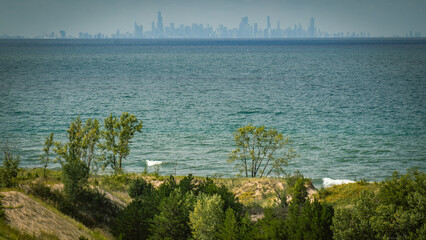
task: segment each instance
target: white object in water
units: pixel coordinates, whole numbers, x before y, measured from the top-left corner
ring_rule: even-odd
[[[335,179],[327,178],[323,178],[323,186],[324,188],[334,186],[332,185],[337,185],[349,183],[355,183],[355,181],[344,179]]]
[[[162,163],[162,161],[154,161],[146,160],[147,166],[161,165]]]

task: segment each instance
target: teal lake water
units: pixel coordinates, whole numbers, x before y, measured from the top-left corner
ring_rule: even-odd
[[[82,119],[93,118],[103,119],[111,113],[117,114],[126,111],[134,114],[143,121],[143,133],[136,136],[131,147],[131,154],[125,162],[125,171],[142,172],[147,161],[161,161],[160,174],[174,174],[175,166],[178,175],[191,174],[203,176],[232,176],[237,173],[226,161],[227,155],[233,148],[233,133],[238,127],[252,123],[276,128],[294,141],[294,147],[299,155],[287,168],[290,173],[297,169],[320,185],[322,178],[382,180],[396,171],[405,172],[406,168],[417,167],[426,171],[426,39],[413,40],[331,40],[323,41],[289,40],[285,41],[173,40],[0,40],[0,142],[16,146],[16,153],[20,154],[23,166],[31,167],[35,165],[45,137],[51,132],[55,133],[56,140],[64,140],[69,123],[79,115]]]

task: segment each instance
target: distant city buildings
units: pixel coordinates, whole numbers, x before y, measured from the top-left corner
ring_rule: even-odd
[[[370,33],[358,32],[346,32],[330,33],[323,31],[316,27],[314,17],[310,17],[306,31],[301,24],[296,25],[282,29],[279,21],[276,22],[276,26],[274,29],[270,15],[266,17],[266,26],[263,30],[258,23],[250,23],[248,16],[242,18],[237,28],[229,28],[221,24],[215,29],[209,24],[206,25],[194,23],[190,26],[186,26],[182,24],[176,25],[172,21],[168,26],[164,24],[161,11],[157,12],[157,22],[152,22],[150,31],[144,31],[143,25],[139,25],[135,22],[132,34],[128,32],[122,33],[118,30],[114,33],[109,35],[98,33],[93,34],[79,31],[78,36],[73,36],[67,35],[65,30],[60,30],[57,35],[53,32],[34,37],[37,38],[62,38],[98,39],[109,38],[117,39],[120,38],[232,38],[248,39],[259,38],[273,38],[277,39],[286,38],[367,38],[371,37]],[[421,33],[410,31],[406,35],[406,37],[421,37]],[[2,35],[0,38],[25,38],[21,36],[14,36]],[[399,37],[397,34],[392,37]]]

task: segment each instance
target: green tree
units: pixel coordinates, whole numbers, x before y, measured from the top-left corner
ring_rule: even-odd
[[[62,180],[64,184],[64,191],[67,197],[69,197],[71,201],[76,201],[80,197],[88,183],[89,171],[86,164],[81,161],[77,160],[73,160],[67,162],[62,165]]]
[[[112,114],[104,120],[104,124],[105,130],[101,132],[104,139],[104,142],[99,145],[103,152],[104,167],[111,165],[111,166],[117,174],[122,171],[122,163],[125,158],[129,155],[130,151],[129,145],[136,132],[142,132],[142,121],[138,121],[138,120],[135,116],[125,112],[123,112],[120,118],[114,117]]]
[[[4,156],[3,166],[0,169],[0,184],[6,187],[11,187],[15,185],[16,183],[16,178],[18,174],[18,168],[20,163],[19,156],[14,157],[11,152],[11,149],[5,146],[2,149]]]
[[[190,211],[192,211],[194,203],[194,195],[190,193],[185,194],[181,193],[180,189],[176,189],[169,196],[162,200],[159,206],[159,214],[154,217],[151,226],[152,231],[152,235],[151,239],[174,239],[178,240],[180,239],[184,240],[188,239],[191,235],[191,230],[188,224],[189,222],[189,215]]]
[[[43,176],[46,177],[46,169],[48,165],[48,163],[52,161],[53,160],[49,158],[50,152],[50,150],[54,144],[53,139],[53,133],[49,133],[51,134],[49,136],[45,138],[45,141],[43,145],[43,150],[44,154],[42,155],[40,155],[40,160],[43,165]]]
[[[67,131],[68,142],[64,144],[60,142],[55,142],[55,147],[53,150],[57,155],[57,160],[62,164],[69,161],[78,160],[82,161],[82,157],[83,151],[82,142],[84,135],[82,123],[79,116],[78,118],[71,122],[70,127]]]
[[[220,239],[227,240],[235,240],[239,239],[239,230],[238,219],[236,218],[235,213],[232,208],[228,208],[225,213],[225,218],[223,223],[220,229],[218,238]]]
[[[83,128],[84,136],[82,140],[82,146],[83,150],[82,159],[86,164],[88,168],[89,170],[93,161],[96,157],[95,152],[96,154],[96,147],[99,142],[101,136],[100,131],[100,127],[99,120],[95,119],[93,121],[90,117],[90,119],[87,119],[85,124]]]
[[[241,220],[239,226],[239,239],[254,239],[254,236],[257,231],[254,231],[253,224],[251,220],[250,214],[247,211],[244,216]]]
[[[198,188],[194,193],[199,194],[203,193],[211,196],[215,195],[219,195],[223,201],[224,202],[223,207],[223,212],[225,212],[228,208],[232,208],[236,214],[241,214],[243,205],[239,202],[234,193],[231,192],[226,186],[222,185],[216,185],[212,179],[210,178],[206,178],[205,180],[198,184]]]
[[[151,229],[150,225],[154,217],[158,212],[158,199],[153,196],[142,196],[135,199],[123,209],[115,220],[112,226],[112,233],[117,236],[122,237],[118,239],[133,240],[137,240],[148,239],[151,234]]]
[[[151,183],[147,182],[144,178],[139,178],[131,182],[128,192],[130,197],[134,199],[141,196],[148,196],[152,195],[155,191],[154,187]]]
[[[264,218],[260,219],[256,224],[255,228],[257,228],[255,239],[263,239],[267,240],[272,239],[286,239],[286,234],[284,224],[284,218],[279,217],[277,214],[275,214],[273,209],[265,209],[264,214]]]
[[[290,160],[297,157],[292,148],[288,148],[291,143],[289,138],[284,136],[275,129],[266,129],[265,126],[256,127],[249,124],[249,125],[238,129],[234,134],[234,138],[237,148],[230,153],[228,159],[229,163],[237,162],[236,167],[241,173],[247,177],[254,177],[259,176],[261,177],[268,176],[274,171],[278,176],[284,171],[283,167],[287,165]]]
[[[189,215],[191,230],[192,228],[193,237],[196,239],[205,240],[216,239],[218,230],[219,230],[224,217],[223,214],[223,201],[219,195],[215,195],[211,196],[204,194],[200,194],[197,199],[194,209]]]
[[[305,185],[305,180],[303,176],[302,177],[297,179],[295,184],[291,191],[292,200],[291,198],[292,203],[299,206],[305,202],[308,195],[306,186]]]
[[[85,147],[83,143],[83,139],[85,135],[85,130],[79,117],[70,123],[70,127],[67,131],[67,135],[68,141],[64,145],[60,142],[55,142],[55,147],[54,152],[56,152],[58,156],[57,159],[61,164],[63,172],[62,177],[64,185],[64,191],[68,197],[72,200],[77,199],[87,184],[87,180],[89,176],[89,169],[86,162],[83,161],[83,156],[85,151]]]
[[[88,169],[90,170],[91,164],[95,158],[96,147],[99,142],[100,138],[100,134],[99,121],[97,120],[88,119],[84,125],[78,116],[74,121],[71,122],[70,127],[67,131],[67,135],[68,141],[64,145],[60,142],[55,142],[55,146],[54,151],[58,155],[57,160],[62,164],[68,161],[77,159],[80,161],[84,162]]]

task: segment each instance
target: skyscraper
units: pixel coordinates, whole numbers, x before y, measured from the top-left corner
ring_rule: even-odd
[[[312,38],[316,37],[316,33],[315,22],[313,17],[310,18],[310,23],[308,29],[308,35],[311,39]]]
[[[271,27],[270,16],[267,16],[267,29],[270,29]]]
[[[157,27],[157,33],[162,34],[164,31],[163,26],[163,22],[161,14],[161,11],[158,11]]]
[[[63,30],[59,31],[60,34],[60,38],[65,38],[66,36],[66,32]]]
[[[238,37],[243,38],[247,38],[251,37],[250,25],[248,23],[248,17],[243,17],[239,26]]]
[[[141,25],[137,25],[135,21],[134,26],[134,38],[142,38],[143,36],[143,26]]]

